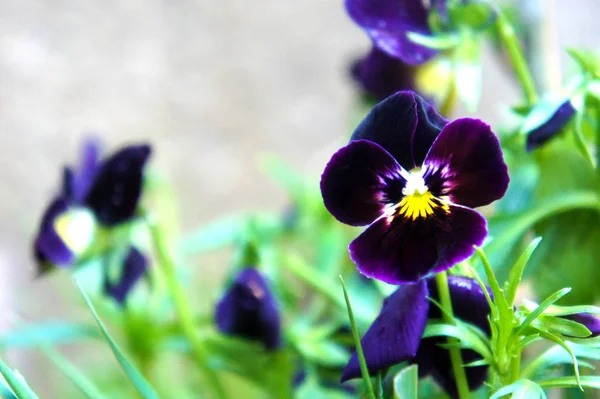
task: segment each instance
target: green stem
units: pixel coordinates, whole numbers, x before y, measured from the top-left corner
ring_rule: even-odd
[[[208,361],[208,357],[194,320],[194,316],[188,301],[184,290],[177,277],[177,273],[175,262],[169,250],[159,225],[154,223],[146,217],[153,243],[159,263],[162,268],[167,288],[170,293],[179,317],[179,323],[182,331],[189,341],[192,348],[195,362],[204,374],[213,392],[215,398],[223,399],[228,398],[214,370],[210,368]]]
[[[511,362],[511,381],[508,383],[511,384],[516,381],[519,380],[521,372],[520,364],[521,362],[521,358],[520,353],[519,355],[513,358]]]
[[[534,81],[530,70],[514,29],[499,8],[497,12],[496,27],[498,31],[499,37],[504,46],[514,71],[516,75],[528,105],[534,105],[538,97]]]
[[[449,350],[453,372],[455,379],[459,399],[468,399],[470,395],[468,383],[462,360],[460,349],[456,348],[450,348]],[[452,305],[448,283],[447,272],[443,272],[436,275],[436,280],[440,301],[441,304],[445,311],[445,317],[447,322],[451,323],[453,322],[452,318],[453,314]],[[447,341],[451,344],[455,342],[452,338]]]

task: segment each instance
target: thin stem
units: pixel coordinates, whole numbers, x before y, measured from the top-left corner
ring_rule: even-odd
[[[450,353],[451,362],[459,399],[468,399],[470,395],[468,383],[462,360],[460,349],[453,347],[448,349]],[[444,316],[447,322],[452,323],[452,319],[453,313],[447,275],[446,271],[436,275],[436,280],[440,301],[441,304],[445,311]],[[454,343],[455,339],[447,339],[450,344]]]
[[[521,356],[519,353],[519,355],[513,358],[511,362],[511,379],[510,384],[511,384],[516,381],[519,380],[520,376],[521,369],[520,366],[521,360]]]
[[[174,302],[175,307],[179,317],[179,323],[182,331],[189,341],[194,355],[193,357],[196,363],[204,374],[214,394],[215,398],[223,399],[228,398],[220,382],[216,373],[212,370],[208,364],[208,357],[194,320],[194,316],[188,301],[184,290],[177,277],[175,262],[168,248],[161,230],[158,224],[154,223],[146,217],[154,247],[159,263],[163,270],[163,275],[168,289]]]
[[[497,14],[496,25],[500,39],[504,46],[514,71],[516,75],[528,105],[533,105],[536,103],[538,96],[536,87],[530,70],[514,29],[507,19],[498,7]]]

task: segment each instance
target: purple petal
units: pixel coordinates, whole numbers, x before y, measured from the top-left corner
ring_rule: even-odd
[[[386,217],[382,217],[371,225],[349,245],[350,255],[362,274],[391,284],[413,283],[433,272],[440,272],[448,269],[474,253],[474,245],[480,246],[487,234],[486,221],[479,213],[467,208],[450,205],[448,214],[443,212],[414,220],[396,215],[391,222]]]
[[[417,353],[427,321],[427,316],[429,309],[428,292],[426,283],[422,281],[417,284],[401,286],[384,301],[381,312],[361,340],[361,344],[367,365],[370,374],[374,374],[378,371],[399,363],[413,358]],[[360,366],[355,352],[343,372],[341,382],[361,376]]]
[[[146,257],[134,247],[131,246],[122,266],[121,276],[117,283],[113,283],[106,277],[104,284],[105,293],[113,298],[122,306],[124,305],[129,292],[142,277],[146,271],[148,266],[148,261]]]
[[[324,203],[329,212],[341,222],[352,225],[365,225],[372,222],[383,213],[385,205],[389,203],[394,203],[400,200],[405,182],[400,175],[401,168],[393,158],[382,148],[378,144],[364,140],[353,141],[334,154],[323,172],[320,185]]]
[[[415,90],[415,84],[414,78],[415,68],[397,59],[390,56],[376,47],[373,47],[367,56],[353,64],[352,69],[352,74],[354,79],[365,93],[374,96],[378,101],[382,100],[400,90]]]
[[[409,91],[398,92],[376,105],[353,133],[352,140],[358,140],[363,139],[375,142],[389,152],[404,169],[409,170],[421,165],[428,151],[447,121],[436,112],[431,105],[418,95]]]
[[[242,270],[237,276],[235,281],[217,305],[215,318],[218,329],[223,333],[242,337],[247,339],[259,341],[263,343],[265,350],[274,350],[281,347],[281,323],[278,308],[274,297],[267,282],[259,271],[253,268],[248,268]]]
[[[50,205],[43,215],[38,234],[35,239],[34,244],[34,254],[40,266],[40,271],[43,272],[49,269],[47,263],[59,266],[69,266],[74,262],[75,256],[58,234],[54,226],[54,222],[57,217],[69,209],[69,203],[63,198],[58,196]]]
[[[409,64],[417,64],[424,63],[435,55],[437,51],[417,44],[408,39],[407,32],[414,32],[425,34],[431,33],[428,23],[428,10],[422,1],[408,0],[346,0],[346,9],[353,20],[364,29],[378,47],[390,55],[398,58]]]
[[[530,151],[545,143],[561,131],[564,126],[569,122],[576,112],[569,99],[563,103],[547,121],[527,134],[527,142],[526,147],[527,151]]]
[[[132,217],[136,211],[141,192],[144,166],[150,154],[151,150],[148,145],[128,146],[113,155],[102,164],[93,185],[86,198],[86,203],[94,212],[99,222],[107,226],[113,226],[126,221]]]
[[[508,170],[504,160],[499,141],[488,125],[477,119],[461,118],[446,125],[432,146],[424,162],[426,170],[425,178],[427,185],[432,193],[437,196],[449,196],[451,202],[457,204],[473,208],[486,205],[502,197],[507,190],[509,181]]]
[[[483,291],[475,279],[458,276],[448,276],[448,282],[454,315],[460,319],[476,326],[489,335],[490,327],[488,318],[491,311]],[[419,364],[422,377],[430,373],[438,384],[453,398],[458,397],[449,354],[447,350],[438,345],[446,342],[446,338],[434,337],[423,340],[415,361]],[[465,367],[465,369],[470,390],[476,390],[487,380],[488,366]],[[471,350],[461,350],[464,365],[481,359],[480,355]],[[439,297],[435,279],[429,279],[427,283],[432,298],[439,301]],[[428,319],[438,319],[442,317],[441,312],[437,306],[431,305],[429,311]],[[493,297],[489,289],[488,293]]]
[[[577,313],[579,314],[565,315],[560,317],[582,324],[590,330],[591,335],[585,338],[591,338],[595,337],[600,336],[600,319],[597,317],[589,313]]]
[[[88,139],[85,142],[81,152],[81,156],[77,171],[72,173],[71,182],[71,194],[74,201],[81,204],[85,201],[87,194],[91,188],[98,170],[100,166],[99,162],[100,152],[100,145],[98,141],[94,139]]]

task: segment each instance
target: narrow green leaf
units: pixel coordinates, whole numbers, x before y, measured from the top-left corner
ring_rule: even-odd
[[[18,373],[14,371],[9,367],[0,359],[0,374],[2,374],[8,384],[18,399],[39,399],[37,395],[33,392],[26,382],[24,378]]]
[[[526,264],[537,247],[543,238],[539,237],[531,242],[526,249],[519,258],[510,271],[508,284],[506,288],[506,300],[509,306],[513,307],[516,296],[517,291],[521,281]]]
[[[144,399],[159,399],[158,395],[149,383],[131,363],[121,351],[116,343],[112,338],[99,318],[91,301],[77,280],[75,280],[76,284],[80,291],[85,301],[102,332],[106,340],[109,344],[116,358],[127,375],[138,391]]]
[[[534,382],[530,380],[521,379],[517,381],[510,385],[503,387],[494,393],[489,399],[496,399],[504,397],[507,395],[511,394],[510,398],[517,399],[545,399],[546,396],[541,386]]]
[[[366,362],[363,351],[355,321],[350,301],[343,279],[341,275],[339,275],[340,280],[342,285],[344,296],[347,308],[348,315],[351,326],[355,344],[357,355],[359,362],[362,376],[367,389],[368,394],[370,399],[377,399],[374,391]]]
[[[0,397],[3,399],[18,399],[10,388],[1,380],[0,381]]]
[[[0,348],[6,349],[9,348],[23,348],[35,346],[41,342],[49,344],[56,344],[67,343],[92,338],[99,338],[100,334],[92,325],[58,322],[52,322],[19,328],[18,328],[0,337]]]
[[[533,379],[548,373],[555,366],[564,364],[569,365],[573,365],[573,357],[561,346],[556,345],[551,347],[542,354],[532,361],[523,369],[522,374],[524,377]],[[595,361],[600,361],[600,348],[589,347],[568,342],[566,344],[575,355],[580,366],[584,365],[583,359],[589,359]]]
[[[415,364],[403,369],[395,376],[393,380],[394,394],[394,399],[418,399],[418,366]]]
[[[580,386],[595,389],[600,389],[600,376],[584,376],[580,377],[579,382],[575,377],[571,376],[565,377],[560,377],[542,380],[538,381],[539,385],[545,388],[579,388]]]
[[[481,355],[488,363],[492,361],[492,353],[488,344],[482,339],[480,335],[471,330],[470,326],[466,323],[460,323],[456,318],[457,325],[437,323],[433,324],[428,324],[423,334],[423,338],[438,336],[450,337],[459,340],[459,347],[463,349],[472,349]]]
[[[483,264],[490,287],[494,296],[494,300],[495,306],[498,310],[499,315],[502,320],[507,320],[512,318],[512,307],[507,302],[504,292],[501,288],[496,278],[493,270],[485,254],[481,248],[475,247],[476,251],[478,254]]]
[[[297,340],[296,345],[297,349],[302,353],[305,358],[318,364],[331,367],[343,367],[349,362],[349,355],[345,348],[340,345],[330,341],[324,340],[317,341],[305,340]]]
[[[581,387],[579,370],[578,361],[576,356],[570,347],[559,337],[551,333],[539,330],[539,333],[542,337],[550,341],[555,343],[561,347],[570,355],[572,359],[575,378],[578,384],[578,387],[583,390],[583,388]]]
[[[551,295],[542,302],[534,311],[530,313],[516,330],[515,334],[518,335],[526,328],[539,316],[544,312],[544,310],[553,304],[572,290],[567,287],[560,290]]]
[[[41,343],[40,348],[45,355],[52,361],[55,366],[65,374],[81,392],[83,394],[90,399],[104,399],[106,398],[91,380],[70,363],[65,357],[52,347]]]

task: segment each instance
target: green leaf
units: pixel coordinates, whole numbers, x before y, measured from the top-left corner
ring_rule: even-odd
[[[440,323],[428,324],[423,334],[423,338],[442,336],[454,338],[459,341],[459,347],[462,349],[472,349],[478,353],[489,363],[493,361],[493,356],[489,345],[484,338],[485,334],[478,333],[474,327],[455,318],[456,325],[446,324]]]
[[[57,344],[68,343],[93,338],[99,338],[100,334],[97,329],[90,325],[60,322],[53,322],[18,328],[0,337],[0,348],[4,349],[13,348],[24,348],[37,346],[41,342],[49,344]]]
[[[40,347],[42,351],[52,362],[58,369],[62,371],[77,388],[89,399],[105,399],[107,398],[96,386],[89,378],[79,371],[79,369],[71,364],[66,358],[53,348],[40,342]]]
[[[124,355],[119,348],[108,332],[98,316],[92,303],[83,289],[76,280],[76,284],[82,295],[93,316],[101,330],[104,337],[109,344],[116,358],[127,375],[138,391],[144,399],[159,399],[158,395],[149,383]]]
[[[183,255],[194,255],[209,251],[218,249],[233,245],[239,237],[242,231],[247,227],[248,215],[244,214],[242,215],[234,215],[219,219],[183,237],[180,243],[180,250]]]
[[[527,378],[538,378],[552,370],[556,366],[565,364],[568,365],[573,365],[573,358],[570,353],[564,350],[564,347],[556,345],[550,348],[527,365],[522,371],[522,375]],[[579,364],[583,365],[582,359],[588,359],[596,361],[600,361],[600,348],[589,347],[583,345],[579,345],[568,342],[566,344],[578,360]]]
[[[0,359],[0,372],[18,399],[39,399],[37,395],[33,392],[26,382],[24,378],[18,373],[14,371],[10,368]]]
[[[506,300],[509,306],[513,307],[516,296],[517,291],[519,286],[527,263],[535,250],[541,241],[540,236],[531,242],[527,248],[519,258],[513,266],[509,275],[509,280],[506,289]]]
[[[0,381],[0,397],[3,399],[18,399],[10,388],[1,380]]]
[[[544,312],[544,310],[553,304],[571,291],[571,288],[564,288],[551,295],[547,298],[534,310],[530,313],[516,330],[515,335],[519,335],[535,320]]]
[[[550,341],[555,343],[561,347],[571,356],[575,378],[578,384],[578,387],[581,388],[580,381],[580,377],[578,361],[576,356],[572,350],[567,344],[566,342],[559,337],[551,333],[539,330],[539,333],[542,337]]]
[[[598,56],[593,52],[579,49],[567,49],[567,52],[571,57],[578,65],[582,70],[582,72],[592,74],[590,75],[597,76],[600,72],[600,60]]]
[[[571,376],[566,377],[560,377],[542,380],[538,381],[540,386],[546,388],[578,388],[579,386],[596,389],[600,389],[600,376],[584,376],[580,377],[580,384],[575,377]]]
[[[402,369],[399,373],[395,375],[393,381],[394,393],[394,399],[418,399],[418,366],[415,364]]]
[[[434,35],[425,35],[415,32],[408,32],[408,38],[415,43],[423,46],[429,48],[437,50],[446,50],[455,47],[460,41],[460,37],[455,34],[443,34],[432,36]]]
[[[351,399],[355,397],[354,395],[338,389],[329,389],[320,385],[317,378],[311,375],[309,375],[301,385],[294,391],[294,399]]]
[[[519,399],[545,399],[546,396],[541,386],[534,382],[530,380],[521,379],[511,384],[500,389],[493,394],[489,399],[498,399],[510,394],[511,394],[510,398]]]
[[[359,360],[360,368],[364,383],[366,387],[367,393],[370,399],[376,399],[375,391],[374,391],[362,347],[360,338],[355,321],[353,312],[349,297],[341,274],[339,277],[341,282],[345,301],[347,308],[348,316],[351,327],[358,359]]]

